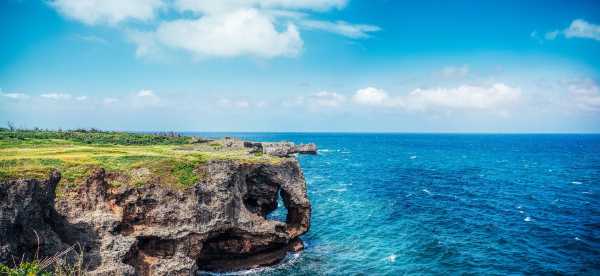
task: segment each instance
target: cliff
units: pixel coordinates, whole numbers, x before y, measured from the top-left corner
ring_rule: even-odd
[[[14,257],[29,259],[51,256],[75,244],[82,245],[85,269],[92,275],[190,275],[197,271],[232,271],[273,264],[281,260],[290,251],[302,250],[303,246],[299,237],[309,229],[311,208],[306,191],[306,184],[297,160],[289,153],[275,159],[265,156],[258,160],[245,158],[257,155],[253,147],[236,140],[228,139],[220,142],[224,151],[245,150],[247,157],[205,159],[201,162],[192,162],[192,174],[185,177],[194,181],[189,185],[165,185],[165,176],[139,163],[128,171],[109,169],[99,165],[90,170],[80,183],[74,185],[69,181],[61,181],[61,173],[54,169],[46,179],[34,178],[6,178],[0,181],[0,263],[11,263]],[[280,196],[288,213],[285,222],[267,219],[267,215],[277,208]],[[195,152],[192,148],[185,151]]]

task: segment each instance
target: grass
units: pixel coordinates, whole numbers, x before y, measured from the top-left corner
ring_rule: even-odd
[[[103,168],[114,177],[109,177],[109,182],[112,186],[129,185],[142,185],[155,181],[165,185],[183,188],[190,187],[199,181],[203,176],[199,167],[211,160],[236,160],[249,163],[277,163],[281,159],[267,155],[250,154],[245,148],[227,148],[219,141],[194,143],[192,139],[185,137],[170,136],[163,140],[161,135],[94,132],[89,136],[84,136],[90,134],[70,131],[68,135],[64,135],[57,131],[14,131],[0,130],[0,180],[31,178],[45,179],[52,170],[58,169],[62,174],[59,192],[69,190],[84,182],[94,169]],[[82,137],[99,137],[97,142]],[[150,141],[157,141],[154,145]]]
[[[5,264],[0,264],[0,275],[13,276],[80,276],[85,275],[83,252],[79,243],[61,251],[52,256],[40,260],[36,255],[35,259],[30,261],[22,260],[18,264],[14,264],[12,267]],[[69,259],[69,256],[75,257]]]

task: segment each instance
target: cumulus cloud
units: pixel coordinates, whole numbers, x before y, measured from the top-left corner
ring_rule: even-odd
[[[77,20],[89,25],[103,24],[104,23],[113,25],[126,20],[131,19],[145,21],[153,19],[157,10],[164,5],[163,0],[129,0],[125,1],[121,0],[54,0],[49,3],[64,16]]]
[[[305,28],[325,31],[356,39],[369,37],[371,32],[376,32],[381,30],[378,26],[362,24],[351,24],[347,22],[343,21],[338,21],[334,22],[318,20],[301,20],[300,23]]]
[[[376,106],[397,107],[406,110],[419,111],[444,109],[451,110],[494,110],[509,107],[521,99],[521,90],[502,83],[496,83],[490,86],[481,86],[463,85],[453,88],[449,88],[415,89],[406,95],[391,97],[383,90],[371,87],[358,90],[353,97],[353,101],[358,104]]]
[[[288,24],[284,31],[277,31],[273,19],[255,9],[249,9],[226,13],[212,14],[203,16],[198,19],[184,19],[161,23],[155,33],[155,39],[163,44],[176,49],[183,49],[200,56],[210,56],[233,57],[243,55],[254,55],[262,57],[291,56],[297,55],[301,49],[303,44],[295,24]],[[141,44],[138,53],[144,53],[149,48],[148,44]]]
[[[366,87],[368,88],[361,89],[356,92],[352,98],[355,103],[366,105],[381,106],[389,104],[389,97],[387,93],[383,90],[377,88],[371,87]]]
[[[29,97],[28,95],[21,93],[4,93],[0,92],[0,97],[8,98],[10,99],[21,100],[28,99]]]
[[[544,37],[548,40],[552,40],[556,39],[560,34],[567,38],[579,38],[592,39],[600,42],[600,25],[590,23],[582,19],[574,19],[571,23],[566,29],[562,30],[557,30],[551,31],[546,33]]]
[[[464,85],[454,88],[417,89],[410,92],[406,99],[406,107],[410,109],[424,110],[434,108],[465,109],[494,109],[507,106],[517,102],[521,96],[521,90],[502,83],[496,83],[490,86],[478,86]]]
[[[299,54],[304,46],[299,27],[330,32],[354,39],[367,38],[370,33],[381,30],[378,26],[363,24],[354,24],[343,21],[323,21],[310,19],[311,13],[344,8],[348,0],[229,0],[209,1],[187,0],[52,0],[49,4],[66,17],[77,20],[89,25],[105,24],[122,27],[130,41],[136,45],[136,56],[148,58],[165,57],[164,51],[173,50],[181,50],[200,57],[222,57],[255,56],[264,58],[285,57],[293,57]],[[138,25],[122,24],[132,20],[143,21],[153,21],[151,27],[141,30]],[[170,11],[168,18],[157,16],[160,9]]]
[[[48,99],[57,100],[68,100],[72,98],[72,95],[64,93],[49,93],[47,94],[41,94],[40,97]]]

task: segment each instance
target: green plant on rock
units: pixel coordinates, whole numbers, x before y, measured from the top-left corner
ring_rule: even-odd
[[[0,264],[0,275],[13,276],[51,276],[52,273],[45,271],[43,271],[40,265],[36,260],[32,262],[21,262],[17,267],[11,268],[3,264]]]

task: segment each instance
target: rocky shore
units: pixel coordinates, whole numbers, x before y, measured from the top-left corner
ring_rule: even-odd
[[[300,236],[308,231],[310,224],[311,205],[307,197],[306,184],[298,162],[292,153],[316,153],[316,145],[295,146],[289,143],[254,143],[225,138],[225,147],[241,148],[281,157],[283,161],[276,163],[256,163],[233,160],[211,160],[196,166],[193,171],[199,179],[194,185],[185,189],[177,189],[161,184],[159,178],[140,185],[111,185],[120,176],[103,168],[96,168],[85,181],[71,192],[57,196],[56,188],[61,180],[61,172],[53,171],[47,179],[19,179],[0,182],[0,263],[11,263],[14,257],[29,259],[51,256],[75,244],[82,245],[85,267],[89,275],[192,275],[198,271],[233,271],[278,263],[291,251],[303,250],[303,245]],[[277,208],[280,196],[288,213],[285,221],[269,220],[266,216]]]

